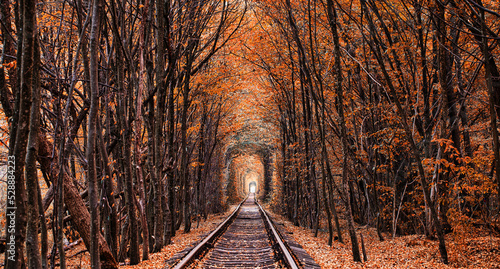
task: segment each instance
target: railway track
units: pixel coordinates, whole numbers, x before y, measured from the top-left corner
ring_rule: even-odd
[[[186,268],[259,268],[263,269],[272,268],[301,268],[295,258],[290,249],[282,239],[279,233],[267,214],[257,202],[254,194],[250,194],[237,208],[234,212],[213,231],[180,260],[173,268],[177,269]]]

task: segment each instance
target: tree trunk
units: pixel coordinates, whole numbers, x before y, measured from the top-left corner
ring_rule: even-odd
[[[143,177],[142,170],[141,152],[140,148],[141,144],[142,122],[142,95],[147,89],[147,78],[145,60],[145,41],[149,35],[147,22],[149,6],[149,0],[146,0],[141,24],[140,39],[140,59],[139,82],[136,100],[135,134],[134,142],[134,157],[136,178],[137,178],[139,190],[138,190],[140,199],[139,204],[141,208],[141,220],[143,236],[142,260],[149,260],[149,229],[146,214],[146,201],[145,194],[146,190]]]
[[[114,195],[113,176],[109,164],[109,159],[103,137],[101,132],[97,132],[98,137],[98,141],[99,155],[101,159],[104,172],[104,180],[103,184],[104,192],[106,198],[104,202],[106,203],[105,207],[109,216],[109,217],[105,223],[105,236],[106,240],[116,260],[118,253],[118,221],[116,200]],[[97,121],[98,127],[97,125],[98,130],[101,130],[100,121]]]
[[[154,163],[154,176],[153,188],[154,192],[154,239],[153,252],[160,252],[165,243],[164,240],[164,211],[161,200],[163,189],[162,179],[163,165],[163,152],[162,148],[163,144],[163,128],[165,100],[165,87],[163,75],[165,63],[164,59],[165,49],[165,41],[164,27],[166,27],[165,18],[165,5],[163,1],[156,0],[156,7],[157,32],[156,41],[157,50],[156,59],[156,74],[157,100],[154,121]]]
[[[347,198],[346,204],[348,227],[348,229],[351,239],[352,252],[354,261],[361,261],[359,246],[353,222],[353,218],[351,204],[352,197],[348,192],[347,164],[348,144],[346,132],[346,127],[344,118],[342,82],[342,71],[340,62],[341,60],[340,46],[337,25],[337,14],[332,0],[327,0],[327,7],[329,22],[334,41],[336,81],[335,89],[336,87],[337,110],[340,121],[340,125],[341,133],[340,137],[342,145],[343,162],[342,175],[344,188],[344,192]]]
[[[99,252],[102,269],[114,269],[118,268],[118,265],[102,234],[99,233],[96,237],[91,237],[90,231],[91,221],[90,214],[74,183],[72,178],[66,173],[63,173],[64,201],[70,214],[72,217],[74,226],[77,231],[83,240],[87,249],[90,249],[90,244],[92,240],[98,240],[99,246]],[[46,138],[45,134],[41,133],[39,139],[39,149],[38,160],[42,172],[47,174],[54,183],[61,171],[58,165],[58,157],[57,153],[52,151],[53,147],[52,143]]]
[[[497,126],[497,115],[500,114],[500,109],[497,109],[495,102],[500,100],[495,100],[495,96],[499,94],[495,89],[500,89],[500,76],[496,75],[496,81],[492,80],[494,79],[493,73],[495,72],[496,68],[494,57],[491,54],[490,47],[489,49],[486,27],[484,10],[480,10],[481,18],[481,28],[483,37],[482,40],[481,48],[484,59],[485,74],[489,98],[490,122],[493,143],[494,157],[495,177],[497,184],[498,196],[498,202],[500,205],[500,144],[498,131]]]
[[[13,117],[14,112],[10,103],[12,94],[9,89],[9,87],[14,90],[18,86],[16,82],[17,78],[16,73],[17,68],[12,68],[8,69],[9,78],[7,82],[5,75],[5,66],[10,64],[15,60],[7,56],[13,56],[16,54],[15,43],[13,36],[14,31],[11,27],[12,23],[11,14],[11,6],[9,0],[1,0],[0,5],[0,18],[2,22],[0,29],[3,37],[2,41],[3,47],[0,63],[0,102],[7,118]]]
[[[168,87],[167,107],[167,167],[166,176],[167,204],[166,213],[167,211],[166,222],[167,230],[165,236],[165,244],[170,243],[171,238],[175,236],[176,230],[175,198],[174,185],[175,170],[174,165],[175,165],[176,151],[174,142],[175,132],[175,110],[174,97],[176,84],[176,80],[173,78],[175,70],[173,67],[176,66],[176,59],[173,55],[173,49],[170,41],[166,45],[162,43],[166,37],[167,42],[171,37],[171,29],[169,28],[172,25],[171,19],[171,0],[167,0],[165,7],[165,17],[168,21],[162,20],[166,27],[165,28],[165,32],[157,32],[159,33],[157,38],[162,38],[160,46],[166,47],[168,54],[168,66],[166,82],[168,82],[165,87]]]
[[[188,54],[186,58],[186,62],[184,82],[183,89],[183,106],[181,118],[181,168],[180,170],[183,189],[184,201],[184,232],[189,234],[191,227],[191,208],[190,204],[191,190],[191,186],[189,176],[189,156],[187,138],[187,119],[190,102],[189,98],[190,92],[191,70],[192,64],[194,60],[194,53],[196,45],[196,41],[193,39],[189,41],[188,47],[192,50]]]
[[[90,235],[91,237],[89,253],[90,253],[91,267],[97,269],[101,268],[99,253],[99,241],[96,239],[100,236],[99,219],[99,210],[96,163],[96,131],[97,133],[96,123],[98,119],[99,93],[99,70],[98,61],[100,33],[99,9],[103,7],[100,0],[93,0],[92,13],[92,19],[90,39],[90,96],[91,102],[88,121],[87,148],[86,159],[87,157],[87,178],[90,209]]]
[[[45,216],[42,203],[41,194],[41,190],[39,184],[37,184],[37,190],[38,194],[37,197],[38,201],[38,205],[40,224],[41,236],[40,234],[41,246],[41,265],[43,269],[47,269],[48,267],[47,255],[48,253],[48,240],[47,227],[45,219]]]
[[[340,243],[344,243],[343,241],[342,232],[340,227],[339,220],[338,216],[334,199],[332,197],[333,193],[332,186],[334,184],[334,180],[332,175],[330,166],[329,162],[326,162],[326,166],[329,180],[328,184],[329,194],[329,201],[331,204],[331,208],[333,215],[336,227],[337,232],[337,236]]]
[[[36,162],[38,152],[37,151],[37,142],[40,118],[40,102],[39,71],[39,60],[40,56],[38,50],[38,42],[34,41],[34,57],[31,87],[33,103],[32,101],[31,113],[29,123],[29,133],[27,149],[25,173],[27,192],[27,206],[28,212],[27,230],[26,247],[28,268],[33,269],[41,269],[42,267],[39,247],[38,230],[40,222],[38,206],[38,180]]]

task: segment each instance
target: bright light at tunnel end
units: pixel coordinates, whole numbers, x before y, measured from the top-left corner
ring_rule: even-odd
[[[250,193],[255,193],[256,188],[253,184],[253,186],[250,186]]]

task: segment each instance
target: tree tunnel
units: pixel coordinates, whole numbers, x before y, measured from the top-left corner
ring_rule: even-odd
[[[240,143],[227,148],[225,156],[226,164],[225,189],[225,193],[228,203],[237,203],[249,193],[254,192],[259,200],[266,200],[270,198],[272,194],[273,176],[273,149],[267,145],[256,143]]]
[[[249,189],[248,193],[256,193],[257,191],[257,185],[255,181],[253,181],[249,183],[248,189]]]

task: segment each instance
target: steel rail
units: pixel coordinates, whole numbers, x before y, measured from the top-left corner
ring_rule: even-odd
[[[181,269],[186,268],[193,263],[196,258],[201,258],[206,250],[213,247],[216,241],[226,232],[227,228],[231,225],[238,214],[243,204],[249,197],[248,195],[229,216],[212,232],[179,261],[173,268],[176,269]],[[294,257],[286,243],[282,239],[269,217],[258,202],[255,199],[255,203],[258,207],[267,230],[268,230],[268,235],[272,241],[274,241],[276,247],[275,250],[281,254],[282,259],[288,268],[295,269],[301,268]]]
[[[248,199],[248,195],[238,206],[227,219],[223,222],[211,233],[195,247],[182,259],[175,265],[174,269],[182,269],[187,267],[193,262],[195,258],[199,257],[203,252],[211,246],[213,246],[213,243],[224,233],[227,228],[233,221],[238,214],[240,210],[243,203]]]
[[[279,250],[278,251],[282,254],[284,262],[286,263],[288,267],[292,269],[296,269],[300,268],[291,252],[287,246],[287,245],[282,239],[280,235],[275,228],[273,223],[268,216],[256,199],[255,202],[258,206],[264,218],[267,225],[266,225],[271,231],[272,236],[275,241],[278,245],[279,246]]]

